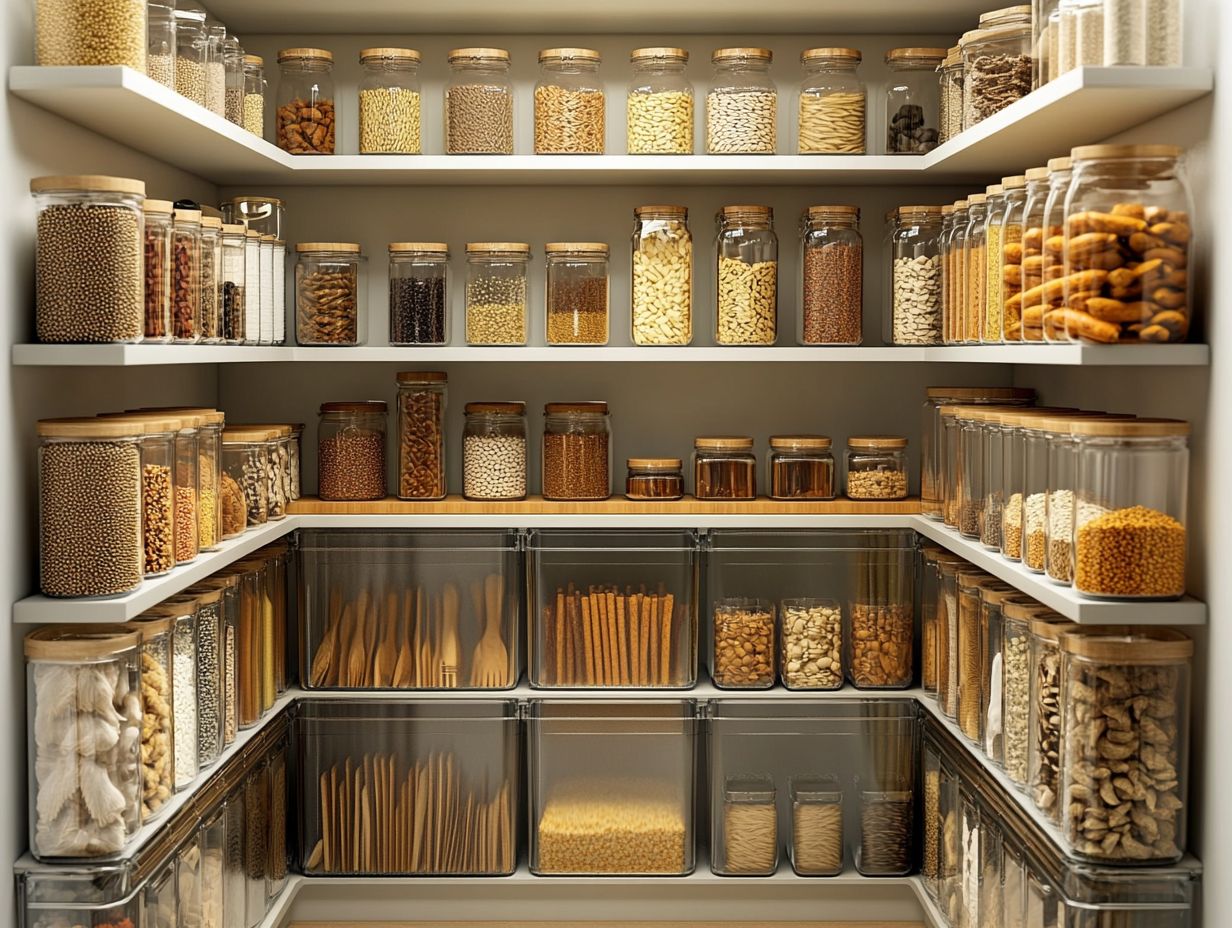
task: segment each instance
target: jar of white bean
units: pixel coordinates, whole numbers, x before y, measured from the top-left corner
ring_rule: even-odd
[[[516,401],[474,402],[466,404],[463,444],[463,496],[471,500],[521,500],[527,496],[527,451],[525,403]]]
[[[777,88],[769,74],[773,52],[764,48],[737,47],[716,49],[711,56],[716,72],[706,103],[707,152],[711,154],[774,154],[776,150]]]

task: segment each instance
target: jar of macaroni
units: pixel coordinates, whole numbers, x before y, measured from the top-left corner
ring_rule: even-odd
[[[714,341],[720,345],[773,345],[777,337],[777,294],[778,240],[773,228],[773,210],[765,206],[726,206],[717,215],[718,232],[716,243],[716,305]]]
[[[692,154],[694,139],[694,89],[685,72],[689,54],[682,48],[652,47],[635,49],[630,56],[634,73],[627,92],[627,150],[629,154]]]
[[[363,49],[360,53],[360,61],[363,72],[359,88],[359,150],[361,154],[419,154],[421,150],[421,98],[419,77],[420,53],[414,49],[380,47]]]
[[[688,225],[688,211],[684,206],[651,205],[634,208],[635,226],[632,238],[632,281],[631,338],[635,345],[688,345],[692,339],[693,240]]]

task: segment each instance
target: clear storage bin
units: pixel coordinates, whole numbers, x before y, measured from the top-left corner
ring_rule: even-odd
[[[291,485],[290,498],[295,501],[301,498],[302,482],[302,439],[304,428],[304,423],[290,423],[290,435],[288,441],[288,450],[289,454],[288,471]]]
[[[819,435],[793,435],[789,436],[772,436],[769,440],[769,451],[767,463],[767,494],[772,500],[830,500],[835,498],[837,484],[831,438]]]
[[[632,238],[631,299],[631,340],[636,345],[687,345],[692,341],[693,241],[687,224],[688,210],[680,206],[653,205],[634,208],[635,226]]]
[[[860,345],[862,338],[863,290],[863,240],[859,230],[860,209],[853,206],[811,206],[801,216],[800,236],[801,246],[801,281],[797,337],[800,345]]]
[[[178,925],[177,908],[177,890],[174,858],[169,858],[157,866],[144,885],[142,896],[142,925],[157,928],[174,928]]]
[[[359,150],[361,154],[421,154],[421,97],[418,73],[421,57],[419,52],[412,48],[365,48],[359,53],[363,75],[359,89]]]
[[[61,864],[19,866],[16,871],[17,921],[18,928],[55,928],[59,926],[119,926],[125,928],[141,924],[141,901],[143,883],[134,877],[132,864],[120,863],[112,865],[86,865],[68,866]]]
[[[609,337],[609,310],[608,245],[596,242],[558,242],[545,244],[546,281],[545,294],[546,340],[548,345],[606,345]]]
[[[788,846],[789,856],[793,869],[798,876],[836,876],[841,873],[845,862],[843,803],[843,793],[837,777],[830,775],[815,777],[792,777],[789,782],[791,809],[791,837]]]
[[[773,209],[762,206],[725,206],[716,214],[716,303],[714,341],[720,345],[773,345],[777,337],[777,296],[778,240],[773,228]]]
[[[266,901],[266,887],[269,869],[269,844],[268,840],[270,813],[268,766],[263,759],[257,761],[256,765],[246,776],[243,784],[244,802],[244,813],[242,839],[243,855],[245,910],[248,928],[258,928],[264,918]]]
[[[360,401],[356,402],[329,402],[321,405],[318,432],[318,495],[324,500],[358,500],[379,499],[385,497],[385,473],[386,402],[382,401]]]
[[[942,343],[942,297],[941,238],[942,208],[929,206],[903,206],[895,210],[890,234],[891,252],[888,289],[892,311],[886,315],[885,340],[894,345],[938,345]]]
[[[951,672],[951,678],[957,682],[956,720],[963,735],[977,746],[981,744],[982,724],[981,708],[983,655],[981,632],[981,592],[987,586],[997,582],[990,576],[967,565],[957,573],[957,622],[950,625],[957,630],[956,647],[950,652],[957,655],[957,673]]]
[[[958,647],[958,572],[969,565],[959,556],[944,552],[938,556],[938,572],[939,576],[937,620],[937,699],[939,711],[953,721],[957,718],[959,662]]]
[[[678,458],[628,458],[627,463],[627,473],[625,487],[625,497],[630,500],[645,501],[665,501],[682,499],[684,492],[684,481],[682,461]]]
[[[1033,82],[1033,66],[1030,54],[1031,34],[1031,15],[1029,7],[1019,7],[1026,12],[1016,17],[1007,17],[1005,24],[975,30],[964,35],[960,43],[964,65],[964,129],[970,128],[1029,93]]]
[[[699,500],[752,500],[757,498],[756,456],[753,450],[754,444],[752,438],[733,436],[697,437],[694,442],[693,462],[693,496]]]
[[[280,149],[294,155],[334,154],[336,125],[335,84],[333,73],[333,56],[330,51],[316,48],[290,48],[279,51],[277,58],[280,71],[276,117],[276,143]]]
[[[921,799],[922,837],[920,873],[926,890],[933,900],[937,900],[940,895],[940,864],[943,835],[940,807],[941,785],[941,750],[926,731],[923,742],[921,766],[922,770],[922,795]]]
[[[601,401],[545,404],[541,489],[544,500],[586,501],[607,499],[611,494],[611,430],[607,403]]]
[[[822,47],[802,51],[800,58],[804,76],[800,87],[798,107],[798,154],[862,154],[866,151],[865,130],[867,91],[856,71],[862,60],[861,51],[852,48]]]
[[[398,495],[400,499],[436,500],[445,498],[447,492],[445,458],[445,415],[447,391],[447,375],[438,371],[400,372],[395,376],[398,386],[397,406],[398,412]]]
[[[632,154],[692,154],[694,137],[694,96],[692,84],[685,73],[689,57],[687,50],[671,47],[636,48],[630,55],[634,75],[627,89],[626,112],[627,153]]]
[[[530,255],[530,244],[507,242],[469,242],[467,246],[467,272],[465,302],[466,340],[468,345],[525,345],[527,341],[527,278]]]
[[[722,786],[722,806],[717,809],[713,820],[716,824],[711,844],[715,851],[711,866],[713,871],[721,875],[771,875],[777,870],[779,849],[778,820],[775,785],[770,777],[728,776]]]
[[[777,88],[769,73],[773,55],[769,49],[748,47],[716,48],[711,57],[715,73],[706,100],[706,121],[707,153],[712,154],[774,154],[777,146]]]
[[[891,74],[885,93],[886,153],[891,154],[923,154],[939,145],[940,129],[940,85],[936,74],[947,54],[946,49],[910,47],[887,50],[884,61]]]
[[[174,671],[172,651],[172,621],[170,617],[149,614],[139,617],[134,626],[141,638],[141,687],[140,692],[142,719],[140,732],[141,800],[141,822],[147,822],[163,812],[175,789],[174,718]]]
[[[194,343],[202,339],[202,290],[203,286],[202,267],[202,212],[198,209],[176,208],[173,212],[171,286],[171,333],[173,342],[184,344]]]
[[[463,497],[472,500],[523,500],[527,493],[527,433],[525,403],[514,402],[479,402],[466,404],[463,443]]]
[[[275,241],[274,235],[262,234],[260,241],[260,259],[261,270],[259,302],[261,339],[261,343],[267,345],[275,345],[277,333],[275,317],[274,286],[276,277],[282,275],[282,267],[276,274],[274,261]],[[317,299],[316,311],[321,312],[323,301],[319,299],[319,293],[309,293],[309,299]]]
[[[173,205],[170,201],[146,199],[143,204],[144,227],[144,341],[165,343],[171,340],[170,316],[172,259],[171,238]]]
[[[428,345],[444,345],[449,343],[449,249],[446,243],[422,242],[403,242],[389,244],[389,342],[391,346]]]
[[[196,778],[199,769],[198,754],[198,691],[196,601],[191,597],[177,597],[160,604],[147,612],[147,616],[168,618],[171,622],[170,632],[172,711],[172,731],[174,786],[179,791],[189,787]]]
[[[356,346],[364,343],[363,314],[365,291],[364,258],[358,244],[334,242],[302,242],[296,245],[297,259],[295,269],[297,341],[300,345]],[[262,342],[272,341],[272,334],[262,329]]]
[[[179,427],[178,418],[116,417],[139,422],[143,434],[140,445],[142,466],[142,531],[144,558],[143,568],[146,578],[167,574],[176,564],[174,540],[175,504],[173,480],[174,454],[174,436]]]
[[[769,601],[736,597],[728,597],[713,602],[711,623],[710,676],[715,686],[724,689],[762,689],[772,687],[777,679],[776,628],[775,604]]]
[[[682,531],[579,532],[531,531],[526,541],[529,592],[531,657],[530,682],[535,687],[633,687],[690,688],[696,682],[698,557],[696,535]]]
[[[848,680],[859,689],[905,688],[914,680],[913,652],[915,639],[914,620],[914,547],[898,532],[871,534],[855,553],[853,591],[848,611],[848,626],[844,632],[847,650],[845,663]]]
[[[1060,639],[1065,633],[1077,630],[1075,625],[1055,615],[1039,614],[1031,618],[1029,654],[1031,681],[1028,750],[1028,791],[1035,806],[1054,823],[1060,823],[1062,806],[1068,806],[1061,797],[1059,780],[1061,743],[1061,662]]]
[[[909,779],[898,777],[892,783],[893,789],[859,789],[860,838],[855,855],[855,867],[863,876],[900,876],[909,873],[913,867],[914,813],[914,793]]]
[[[693,700],[602,703],[567,703],[532,700],[528,708],[530,871],[540,875],[685,875],[695,867],[694,793],[699,725],[696,704]]]
[[[514,154],[513,85],[509,76],[510,56],[507,50],[495,48],[458,48],[447,53],[451,74],[445,92],[445,150],[447,154]]]
[[[1030,243],[1040,248],[1040,260],[1038,266],[1039,280],[1032,289],[1023,290],[1024,326],[1040,327],[1039,340],[1065,343],[1071,340],[1066,313],[1066,284],[1064,280],[1064,258],[1065,204],[1072,177],[1072,158],[1065,157],[1048,160],[1049,181],[1042,205],[1032,204],[1032,209],[1038,212],[1040,221],[1039,232],[1032,232]]]
[[[261,233],[252,229],[247,229],[245,233],[245,275],[244,312],[245,344],[256,345],[262,342],[260,302],[261,284]]]
[[[541,76],[534,89],[534,153],[539,154],[603,154],[605,139],[605,99],[603,85],[598,74],[601,58],[598,51],[582,48],[549,48],[539,52],[538,59],[541,69]]]
[[[147,13],[145,0],[127,0],[96,9],[78,0],[38,0],[34,11],[35,57],[39,66],[126,66],[143,73],[147,70]],[[23,18],[29,23],[29,15]]]
[[[851,500],[906,499],[908,489],[906,458],[907,439],[895,436],[851,436],[847,441],[846,464],[846,494]]]
[[[263,75],[263,58],[256,55],[245,55],[243,61],[243,127],[249,132],[260,138],[264,138],[264,101],[267,84]]]
[[[942,762],[940,771],[939,810],[941,839],[939,853],[938,905],[950,925],[962,925],[962,849],[960,786],[959,776],[947,757]]]
[[[518,634],[520,595],[516,534],[511,531],[431,531],[305,530],[298,546],[299,597],[303,640],[300,677],[308,689],[507,689],[517,683],[521,668]]]

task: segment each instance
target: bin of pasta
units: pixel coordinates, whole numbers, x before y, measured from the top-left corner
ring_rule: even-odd
[[[906,467],[907,438],[895,436],[852,436],[847,440],[846,469],[846,493],[849,498],[858,500],[899,499],[907,498],[908,482]]]
[[[530,778],[530,870],[539,875],[685,875],[695,867],[694,789],[698,730],[697,705],[691,700],[601,703],[566,703],[532,700],[529,705],[528,747]]]
[[[447,54],[451,75],[445,91],[445,150],[447,154],[514,154],[513,104],[513,84],[509,76],[510,54],[506,49],[473,47],[453,49]]]
[[[692,282],[693,240],[687,224],[688,212],[684,206],[651,205],[634,208],[635,226],[632,238],[632,286],[631,338],[635,345],[688,345],[692,339]]]
[[[396,374],[398,389],[398,496],[402,499],[441,500],[446,494],[445,445],[445,417],[447,386],[447,374],[439,371],[407,371]]]
[[[476,402],[466,404],[463,443],[463,497],[475,500],[517,500],[525,498],[527,491],[527,431],[525,403],[518,401]]]
[[[540,51],[538,57],[542,75],[534,90],[534,150],[536,154],[603,154],[605,139],[605,97],[602,83],[598,75],[601,57],[598,51],[582,48],[551,48]]]
[[[835,47],[806,49],[800,56],[805,76],[800,87],[798,109],[798,153],[803,154],[863,154],[865,150],[866,87],[856,73],[863,56],[858,49]]]
[[[721,837],[711,845],[714,849],[712,871],[720,875],[772,875],[777,868],[779,848],[778,819],[775,784],[773,778],[766,776],[736,776],[727,777],[722,790],[722,804],[716,825]]]
[[[364,500],[379,499],[385,496],[385,473],[386,402],[382,401],[360,401],[356,402],[330,402],[321,405],[318,433],[318,495],[324,500]]]
[[[734,47],[715,49],[711,58],[715,73],[706,101],[706,123],[707,153],[712,154],[772,154],[776,152],[777,88],[769,73],[773,55],[768,48]]]
[[[767,495],[772,499],[787,500],[830,500],[836,496],[835,466],[831,438],[820,435],[790,435],[786,436],[772,436],[769,440]]]
[[[774,604],[765,600],[731,597],[716,601],[712,608],[710,670],[711,679],[718,688],[757,689],[773,687],[776,677],[776,621]]]
[[[362,344],[366,335],[362,325],[365,285],[364,269],[365,259],[358,244],[335,242],[305,242],[296,245],[297,259],[295,269],[296,307],[296,338],[299,345],[314,346],[318,345],[351,346]]]
[[[754,500],[757,496],[756,461],[753,438],[735,436],[703,436],[695,439],[693,457],[694,486],[693,495],[698,500]]]
[[[689,57],[687,50],[670,47],[649,47],[632,50],[630,57],[634,73],[628,88],[626,104],[627,128],[627,150],[629,154],[691,154],[693,150],[694,124],[694,96],[692,84],[685,73]]]
[[[844,864],[843,795],[838,778],[832,775],[813,778],[797,777],[790,780],[791,836],[788,846],[791,863],[796,874],[802,876],[835,876],[842,872]]]
[[[801,345],[859,345],[862,340],[862,320],[863,240],[859,230],[860,211],[856,206],[810,206],[801,218],[800,236],[801,248],[800,308],[797,335]]]
[[[913,679],[914,616],[913,611],[914,596],[915,550],[893,533],[873,533],[866,538],[863,546],[856,550],[854,560],[854,594],[848,610],[847,649],[847,677],[858,688],[902,688],[910,685]]]
[[[697,537],[691,532],[662,530],[621,532],[532,531],[526,541],[531,617],[531,685],[538,687],[598,687],[689,688],[695,684],[697,637],[696,595],[698,575]]]
[[[763,206],[725,206],[716,215],[718,231],[716,242],[716,304],[714,341],[720,345],[774,345],[777,335],[777,296],[778,240],[773,228],[773,209]]]
[[[546,340],[548,345],[606,345],[609,337],[609,245],[597,242],[554,242],[545,245],[546,278]]]
[[[472,242],[467,244],[467,270],[465,300],[466,342],[471,345],[525,345],[527,340],[527,276],[530,253],[530,244],[507,242]]]

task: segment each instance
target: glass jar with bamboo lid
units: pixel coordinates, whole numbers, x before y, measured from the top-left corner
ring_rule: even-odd
[[[835,465],[831,437],[819,435],[786,435],[770,437],[767,466],[768,476],[768,497],[779,500],[832,500],[836,494]]]

